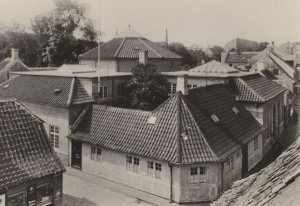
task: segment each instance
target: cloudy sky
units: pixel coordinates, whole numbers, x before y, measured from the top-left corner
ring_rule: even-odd
[[[168,28],[169,34],[169,41],[174,41],[181,42],[188,46],[193,44],[197,44],[203,47],[215,45],[215,44],[223,46],[227,42],[234,38],[239,37],[260,41],[275,41],[275,45],[289,41],[300,41],[300,0],[100,0],[100,16],[101,30],[105,32],[104,40],[108,40],[113,37],[117,29],[120,31],[125,30],[130,23],[132,28],[152,41],[163,41],[165,37],[165,28]],[[0,0],[0,22],[8,23],[12,21],[17,21],[30,26],[30,19],[39,14],[45,13],[53,8],[53,0]],[[88,8],[88,16],[96,21],[98,16],[98,0],[76,0],[80,3],[85,4]]]

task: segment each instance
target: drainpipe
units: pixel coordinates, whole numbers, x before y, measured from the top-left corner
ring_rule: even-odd
[[[176,125],[177,129],[176,146],[176,163],[181,163],[182,161],[182,155],[181,138],[182,138],[181,135],[181,94],[182,96],[181,92],[178,92],[177,107]]]
[[[169,202],[172,203],[173,201],[173,187],[172,189],[173,183],[173,168],[171,164],[168,164],[168,165],[170,169],[170,197]]]
[[[224,188],[223,189],[224,186],[224,182],[223,184],[224,179],[223,174],[224,176],[224,162],[221,162],[221,189],[220,194],[222,192]]]

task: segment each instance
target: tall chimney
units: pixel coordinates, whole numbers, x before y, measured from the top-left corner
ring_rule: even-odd
[[[166,32],[165,36],[166,34],[165,41],[166,45],[168,46],[168,29],[166,27]]]
[[[11,51],[11,61],[15,61],[15,60],[19,59],[19,49],[12,48]]]
[[[148,62],[148,51],[139,51],[138,55],[139,53],[139,63],[142,64],[146,65]]]
[[[183,95],[188,95],[188,91],[187,80],[188,75],[186,74],[181,75],[177,76],[177,84],[176,91],[181,91]]]

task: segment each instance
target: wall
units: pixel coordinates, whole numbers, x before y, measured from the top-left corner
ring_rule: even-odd
[[[140,158],[139,172],[135,172],[126,170],[126,154],[119,152],[105,149],[101,147],[101,161],[99,162],[90,159],[90,154],[91,152],[90,145],[82,144],[82,171],[106,178],[113,181],[130,186],[134,187],[158,196],[168,199],[170,198],[170,169],[167,163],[151,160],[152,161],[161,163],[162,165],[161,179],[153,177],[147,175],[147,162],[149,159],[141,157]],[[173,169],[173,200],[179,200],[179,191],[178,187],[179,183],[178,176],[179,178],[179,170],[176,166]]]
[[[229,169],[228,164],[229,158],[227,158],[227,161],[223,163],[223,186],[222,190],[224,190],[230,186],[233,182],[242,178],[242,160],[243,158],[241,149],[239,149],[239,150],[228,156],[229,157],[233,156],[234,167],[231,169]]]
[[[49,125],[54,125],[59,127],[59,148],[54,148],[55,152],[56,152],[64,164],[67,165],[68,163],[68,140],[66,136],[70,134],[69,127],[69,112],[68,108],[62,108],[43,105],[35,104],[34,103],[22,102],[23,105],[33,113],[43,120],[44,121],[45,121],[44,125],[47,133],[49,136]]]
[[[263,143],[262,134],[260,134],[257,138],[258,143],[258,147],[255,151],[254,146],[254,139],[253,139],[249,142],[247,146],[248,150],[248,171],[249,171],[254,167],[262,160],[263,156]]]
[[[203,87],[207,85],[221,84],[225,84],[228,83],[228,79],[227,78],[223,78],[203,77],[192,77],[188,76],[187,79],[187,85],[197,85],[197,87]],[[170,83],[177,83],[177,78],[173,76],[167,76],[166,74],[167,81]]]
[[[118,65],[116,60],[102,60],[101,59],[100,64],[101,71],[106,72],[104,71],[109,72],[109,71],[112,72],[117,72],[118,70]],[[88,65],[93,68],[97,68],[98,67],[97,60],[80,60],[80,62],[78,63]]]
[[[183,165],[180,169],[180,180],[181,191],[180,202],[182,203],[186,202],[205,201],[210,201],[215,199],[221,191],[221,181],[222,183],[221,175],[222,167],[221,169],[221,164],[215,163],[202,163],[204,164]],[[203,183],[204,182],[198,183],[190,183],[190,173],[191,167],[199,167],[204,165],[207,169],[207,182]]]

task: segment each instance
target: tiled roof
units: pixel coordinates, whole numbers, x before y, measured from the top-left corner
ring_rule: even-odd
[[[232,79],[230,84],[236,96],[237,100],[247,102],[265,102],[275,97],[285,91],[286,89],[280,85],[260,75],[251,75],[253,76],[248,76],[237,78]]]
[[[181,57],[176,54],[141,36],[135,35],[134,36],[122,35],[123,36],[118,36],[107,42],[101,45],[100,50],[100,54],[102,59],[116,59],[121,58],[130,59],[134,58],[134,59],[138,58],[138,51],[148,51],[148,55],[150,59],[155,58],[162,59],[160,58],[173,59],[180,59]],[[97,47],[83,54],[79,55],[79,59],[91,59],[96,60],[98,57],[98,47]],[[133,32],[129,32],[130,35]]]
[[[234,52],[233,54],[233,52],[229,52],[225,61],[227,63],[248,63],[248,60],[252,58],[255,55],[257,55],[257,52],[242,52],[238,53]]]
[[[271,80],[275,80],[278,79],[274,74],[267,69],[264,69],[260,71],[261,74],[267,78]]]
[[[10,71],[25,71],[29,70],[27,66],[20,60],[18,59],[13,61],[12,62],[10,58],[7,58],[3,60],[0,64],[0,70],[4,69],[4,68]]]
[[[65,77],[52,76],[48,76],[20,75],[5,82],[0,85],[0,98],[15,98],[21,101],[30,102],[47,105],[67,107],[76,104],[88,103],[93,102],[93,99],[89,96],[84,88],[77,78]]]
[[[85,113],[83,119],[80,115],[80,123],[76,122],[76,126],[72,127],[71,139],[101,146],[111,149],[143,156],[169,162],[175,162],[177,158],[177,122],[181,125],[180,129],[182,134],[187,134],[187,140],[181,139],[182,157],[182,163],[211,162],[219,161],[240,148],[242,144],[247,142],[261,131],[261,126],[248,111],[236,102],[234,96],[222,85],[208,87],[211,89],[193,89],[188,96],[182,96],[181,91],[177,93],[152,112],[109,107],[101,105],[94,105]],[[214,113],[220,117],[220,124],[216,124],[210,117]],[[147,123],[151,116],[156,117],[156,121],[154,125]],[[236,114],[231,107],[236,106],[239,110],[241,114]],[[177,119],[177,115],[180,110],[181,116],[180,120]],[[179,101],[181,106],[179,111],[177,108]]]
[[[300,172],[300,138],[294,143],[285,151],[272,163],[268,166],[260,171],[244,179],[237,181],[216,200],[209,206],[239,206],[243,205],[252,206],[264,205],[271,201],[276,201],[276,197],[281,195],[282,191],[284,191],[290,184],[296,184],[295,178],[299,178]],[[299,191],[294,191],[295,198],[299,196]],[[294,205],[298,205],[299,203]]]
[[[31,180],[49,175],[57,174],[63,172],[65,169],[57,156],[51,146],[44,128],[42,121],[32,114],[16,101],[8,100],[1,100],[0,103],[0,191],[13,186],[18,185]]]
[[[231,49],[235,49],[241,51],[247,51],[251,50],[251,51],[255,50],[259,48],[259,46],[258,42],[250,40],[238,38],[235,38],[229,42],[224,46],[225,50],[230,51]]]
[[[211,61],[202,65],[196,67],[189,70],[187,71],[190,72],[207,73],[237,73],[240,71],[236,69],[227,65],[214,60],[212,61]]]

